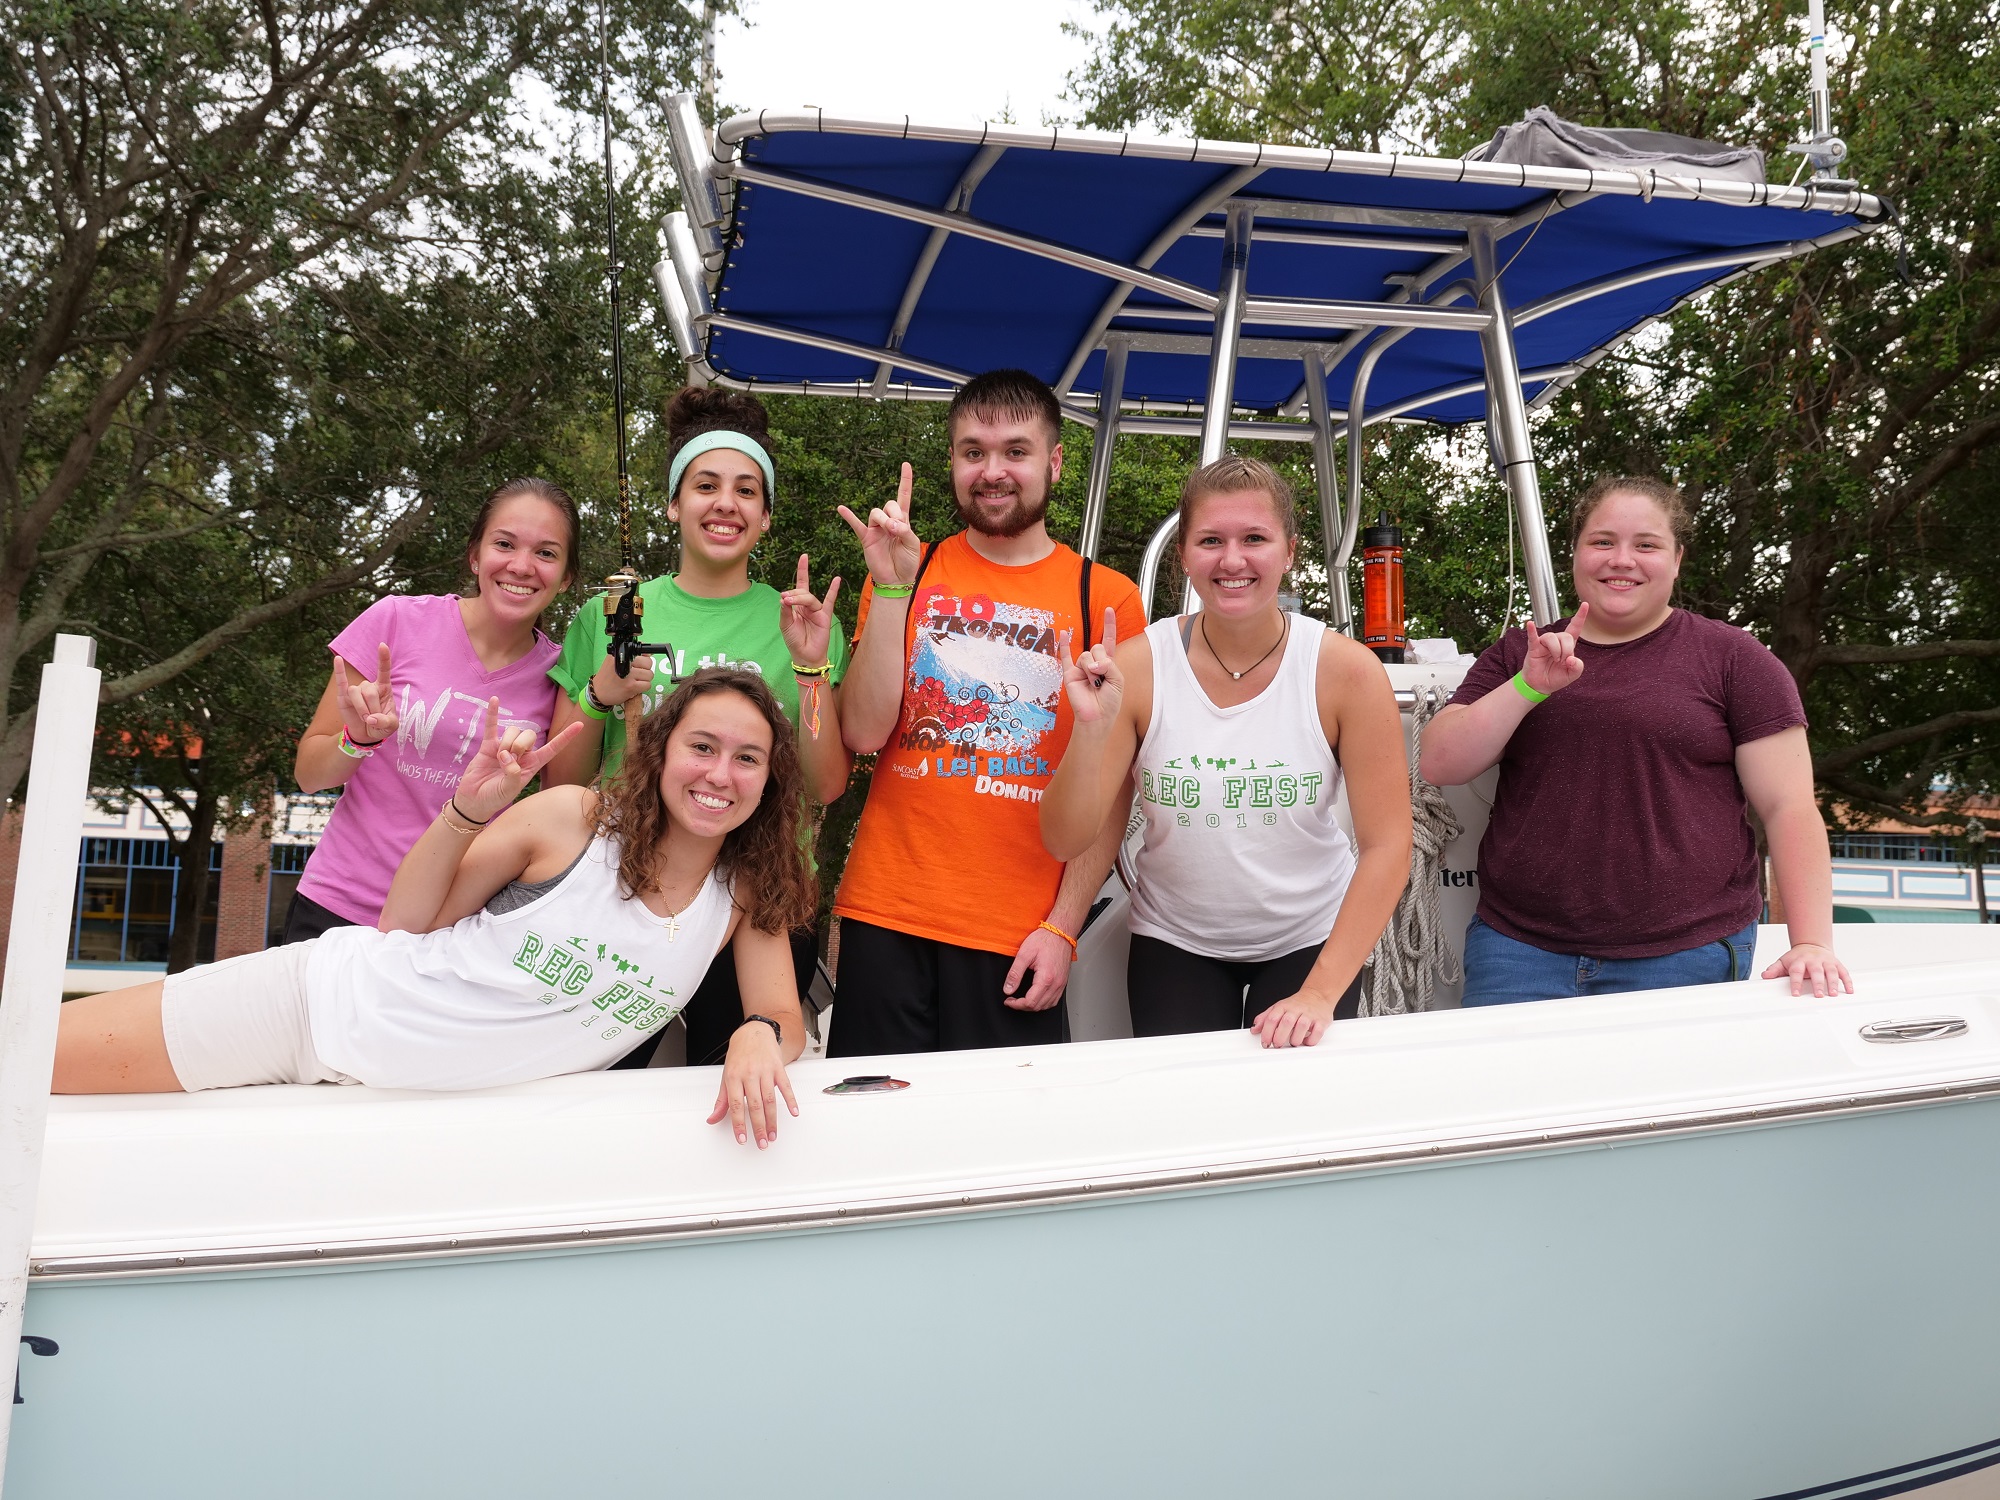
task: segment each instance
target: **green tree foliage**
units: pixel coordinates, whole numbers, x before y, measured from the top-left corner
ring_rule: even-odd
[[[2000,707],[2000,600],[1994,596],[1996,439],[2000,439],[2000,270],[1992,227],[2000,212],[2000,173],[1993,150],[2000,103],[1994,0],[1885,0],[1833,15],[1834,116],[1852,147],[1849,170],[1899,207],[1902,229],[1784,264],[1718,291],[1596,368],[1541,416],[1535,433],[1559,556],[1567,541],[1564,502],[1599,472],[1666,472],[1698,505],[1698,539],[1682,575],[1686,603],[1753,629],[1785,660],[1806,693],[1822,790],[1849,810],[1953,821],[1932,795],[1940,777],[1962,792],[1993,786]],[[1655,0],[1507,0],[1493,6],[1429,0],[1383,23],[1368,0],[1099,0],[1093,58],[1071,82],[1086,121],[1366,148],[1404,143],[1442,153],[1461,152],[1537,103],[1589,125],[1651,128],[1760,145],[1781,178],[1806,111],[1802,4],[1715,9]],[[1398,435],[1371,459],[1382,494],[1397,492],[1412,545],[1412,614],[1480,645],[1500,621],[1493,581],[1505,575],[1497,489],[1472,466]]]
[[[466,514],[484,488],[514,472],[562,473],[565,438],[595,418],[603,393],[602,180],[583,145],[551,162],[535,112],[590,114],[596,99],[596,8],[586,3],[511,5],[482,0],[308,0],[258,7],[151,0],[31,0],[7,9],[0,75],[0,263],[0,750],[0,792],[18,786],[32,733],[32,669],[55,630],[113,623],[113,591],[152,598],[148,628],[106,636],[105,720],[229,649],[301,623],[302,611],[404,581],[452,586]],[[621,98],[656,100],[691,77],[699,47],[695,21],[673,0],[627,0],[612,11]],[[200,539],[200,567],[182,572],[174,545]],[[646,265],[644,224],[634,223],[629,262]],[[657,121],[638,108],[636,137],[659,140]],[[135,723],[160,717],[151,703],[133,709]]]

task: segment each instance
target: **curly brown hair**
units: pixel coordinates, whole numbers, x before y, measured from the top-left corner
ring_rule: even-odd
[[[619,884],[622,895],[633,899],[656,884],[670,825],[659,783],[669,738],[696,699],[718,692],[736,692],[760,710],[773,735],[763,795],[747,820],[726,835],[717,862],[718,873],[732,884],[735,902],[759,931],[776,934],[811,922],[816,910],[817,887],[802,840],[804,782],[791,723],[772,691],[755,672],[718,666],[693,673],[659,708],[646,715],[630,740],[620,772],[600,789],[595,831],[619,844]]]

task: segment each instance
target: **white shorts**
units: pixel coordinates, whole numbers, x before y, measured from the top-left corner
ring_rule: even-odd
[[[267,1083],[355,1082],[323,1065],[313,1047],[307,1010],[306,971],[314,942],[306,941],[205,965],[166,978],[162,988],[161,1015],[167,1053],[177,1078],[186,1091]]]

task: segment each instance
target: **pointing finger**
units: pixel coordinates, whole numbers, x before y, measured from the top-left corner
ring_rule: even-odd
[[[384,703],[391,689],[391,650],[385,642],[378,645],[378,670],[376,686],[382,697]]]
[[[551,738],[538,750],[534,750],[524,756],[522,763],[531,773],[539,770],[567,743],[583,730],[583,722],[579,720],[571,723]]]
[[[832,579],[823,606],[830,617],[841,586],[841,579],[839,575],[835,575]]]
[[[1101,636],[1101,642],[1106,652],[1115,652],[1118,638],[1116,612],[1114,607],[1106,606],[1104,613],[1104,624]]]
[[[896,502],[902,516],[907,518],[913,491],[913,468],[907,461],[901,464]]]
[[[809,591],[809,554],[802,553],[799,557],[797,568],[797,589],[804,591]]]
[[[858,538],[865,539],[868,528],[847,505],[843,504],[836,507],[838,513]]]
[[[1580,603],[1569,627],[1569,633],[1575,635],[1579,633],[1588,617],[1590,610],[1590,604],[1586,601]]]

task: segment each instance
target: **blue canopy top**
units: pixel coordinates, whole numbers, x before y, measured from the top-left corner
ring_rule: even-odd
[[[1327,368],[1329,406],[1344,412],[1368,342],[1384,342],[1366,392],[1367,414],[1460,423],[1486,414],[1472,241],[1490,244],[1529,397],[1545,398],[1642,326],[1719,280],[1864,232],[1885,214],[1881,202],[1861,191],[1703,179],[1651,171],[1595,171],[1116,135],[836,119],[808,111],[737,116],[716,132],[722,161],[675,141],[691,222],[670,245],[679,276],[662,269],[662,287],[688,324],[681,331],[711,379],[763,389],[941,398],[978,370],[1018,365],[1049,381],[1074,413],[1092,415],[1110,341],[1130,350],[1122,388],[1126,411],[1196,413],[1203,402],[1229,211],[1251,227],[1247,305],[1232,394],[1238,411],[1295,416],[1305,403],[1301,360],[1316,354]]]

